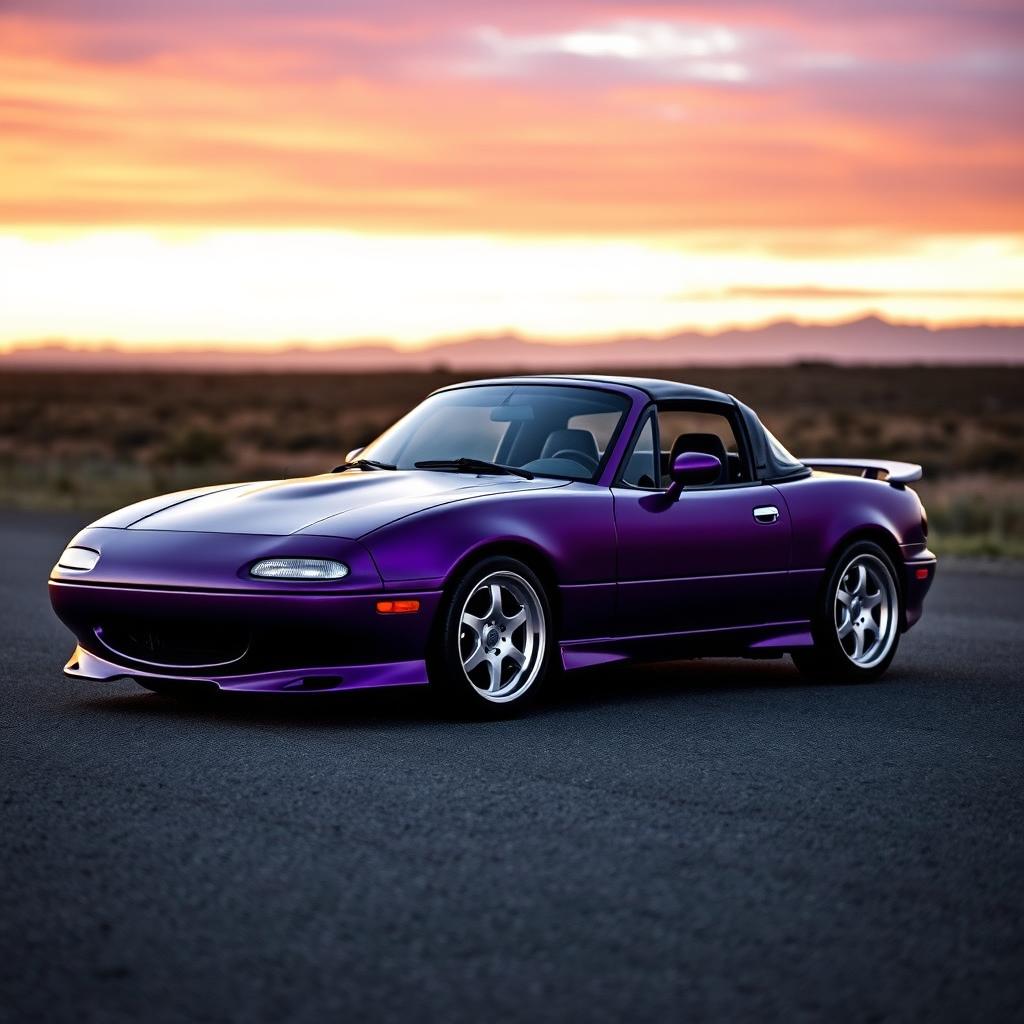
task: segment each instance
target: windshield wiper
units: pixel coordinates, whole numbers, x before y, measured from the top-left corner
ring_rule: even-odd
[[[473,458],[463,457],[461,458],[418,461],[413,465],[419,469],[453,470],[457,472],[472,472],[516,475],[529,480],[534,479],[534,474],[526,470]]]
[[[331,472],[341,472],[346,470],[355,468],[366,471],[379,470],[397,470],[395,465],[367,459],[357,459],[353,461],[344,463],[334,468]]]

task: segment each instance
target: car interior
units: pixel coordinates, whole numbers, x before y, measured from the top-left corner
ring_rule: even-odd
[[[699,452],[715,456],[723,464],[719,478],[706,486],[740,483],[750,479],[733,427],[728,418],[720,414],[666,406],[657,409],[644,425],[629,457],[622,479],[627,485],[645,489],[666,489],[671,483],[670,468],[675,458],[683,452]],[[537,457],[522,464],[523,468],[574,476],[582,466],[588,476],[597,471],[611,437],[614,416],[606,424],[607,414],[584,415],[570,417],[567,426],[551,429],[542,443]],[[660,440],[658,460],[653,457],[655,431]],[[667,438],[674,439],[669,447],[663,447]]]
[[[706,486],[742,483],[750,479],[747,463],[737,441],[735,431],[729,419],[724,415],[674,406],[667,405],[658,407],[642,426],[621,477],[623,485],[644,489],[665,489],[671,484],[670,468],[676,457],[684,452],[695,452],[713,455],[721,462],[723,467],[718,479]],[[658,459],[653,458],[656,442],[658,446]],[[669,446],[664,445],[668,437],[673,439]]]
[[[609,409],[606,397],[596,404],[588,396],[574,396],[571,402],[555,403],[549,398],[542,407],[533,407],[531,414],[506,434],[498,445],[494,461],[520,466],[526,470],[577,479],[589,479],[594,476],[624,414],[624,408],[617,404]]]

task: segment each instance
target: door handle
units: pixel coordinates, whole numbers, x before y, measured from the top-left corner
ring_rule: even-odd
[[[765,524],[771,524],[777,521],[779,517],[779,511],[777,507],[772,505],[768,505],[753,508],[753,517],[758,523]]]

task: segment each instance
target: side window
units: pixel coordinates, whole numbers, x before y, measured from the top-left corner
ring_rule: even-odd
[[[625,485],[642,488],[654,488],[658,487],[659,471],[654,439],[654,416],[649,415],[638,436],[633,448],[626,461],[626,465],[622,475],[622,481]]]
[[[738,443],[734,429],[728,417],[717,413],[658,406],[658,422],[662,448],[660,466],[661,486],[669,486],[669,466],[673,458],[684,451],[695,451],[716,455],[723,463],[723,469],[717,484],[741,483],[751,479],[744,454]]]

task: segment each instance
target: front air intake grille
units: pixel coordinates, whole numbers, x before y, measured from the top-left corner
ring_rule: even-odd
[[[135,620],[103,625],[95,629],[95,635],[102,645],[115,654],[133,661],[152,666],[186,668],[202,668],[226,665],[237,661],[245,655],[249,645],[247,631],[221,623],[211,626],[208,622],[192,621],[157,621]]]

